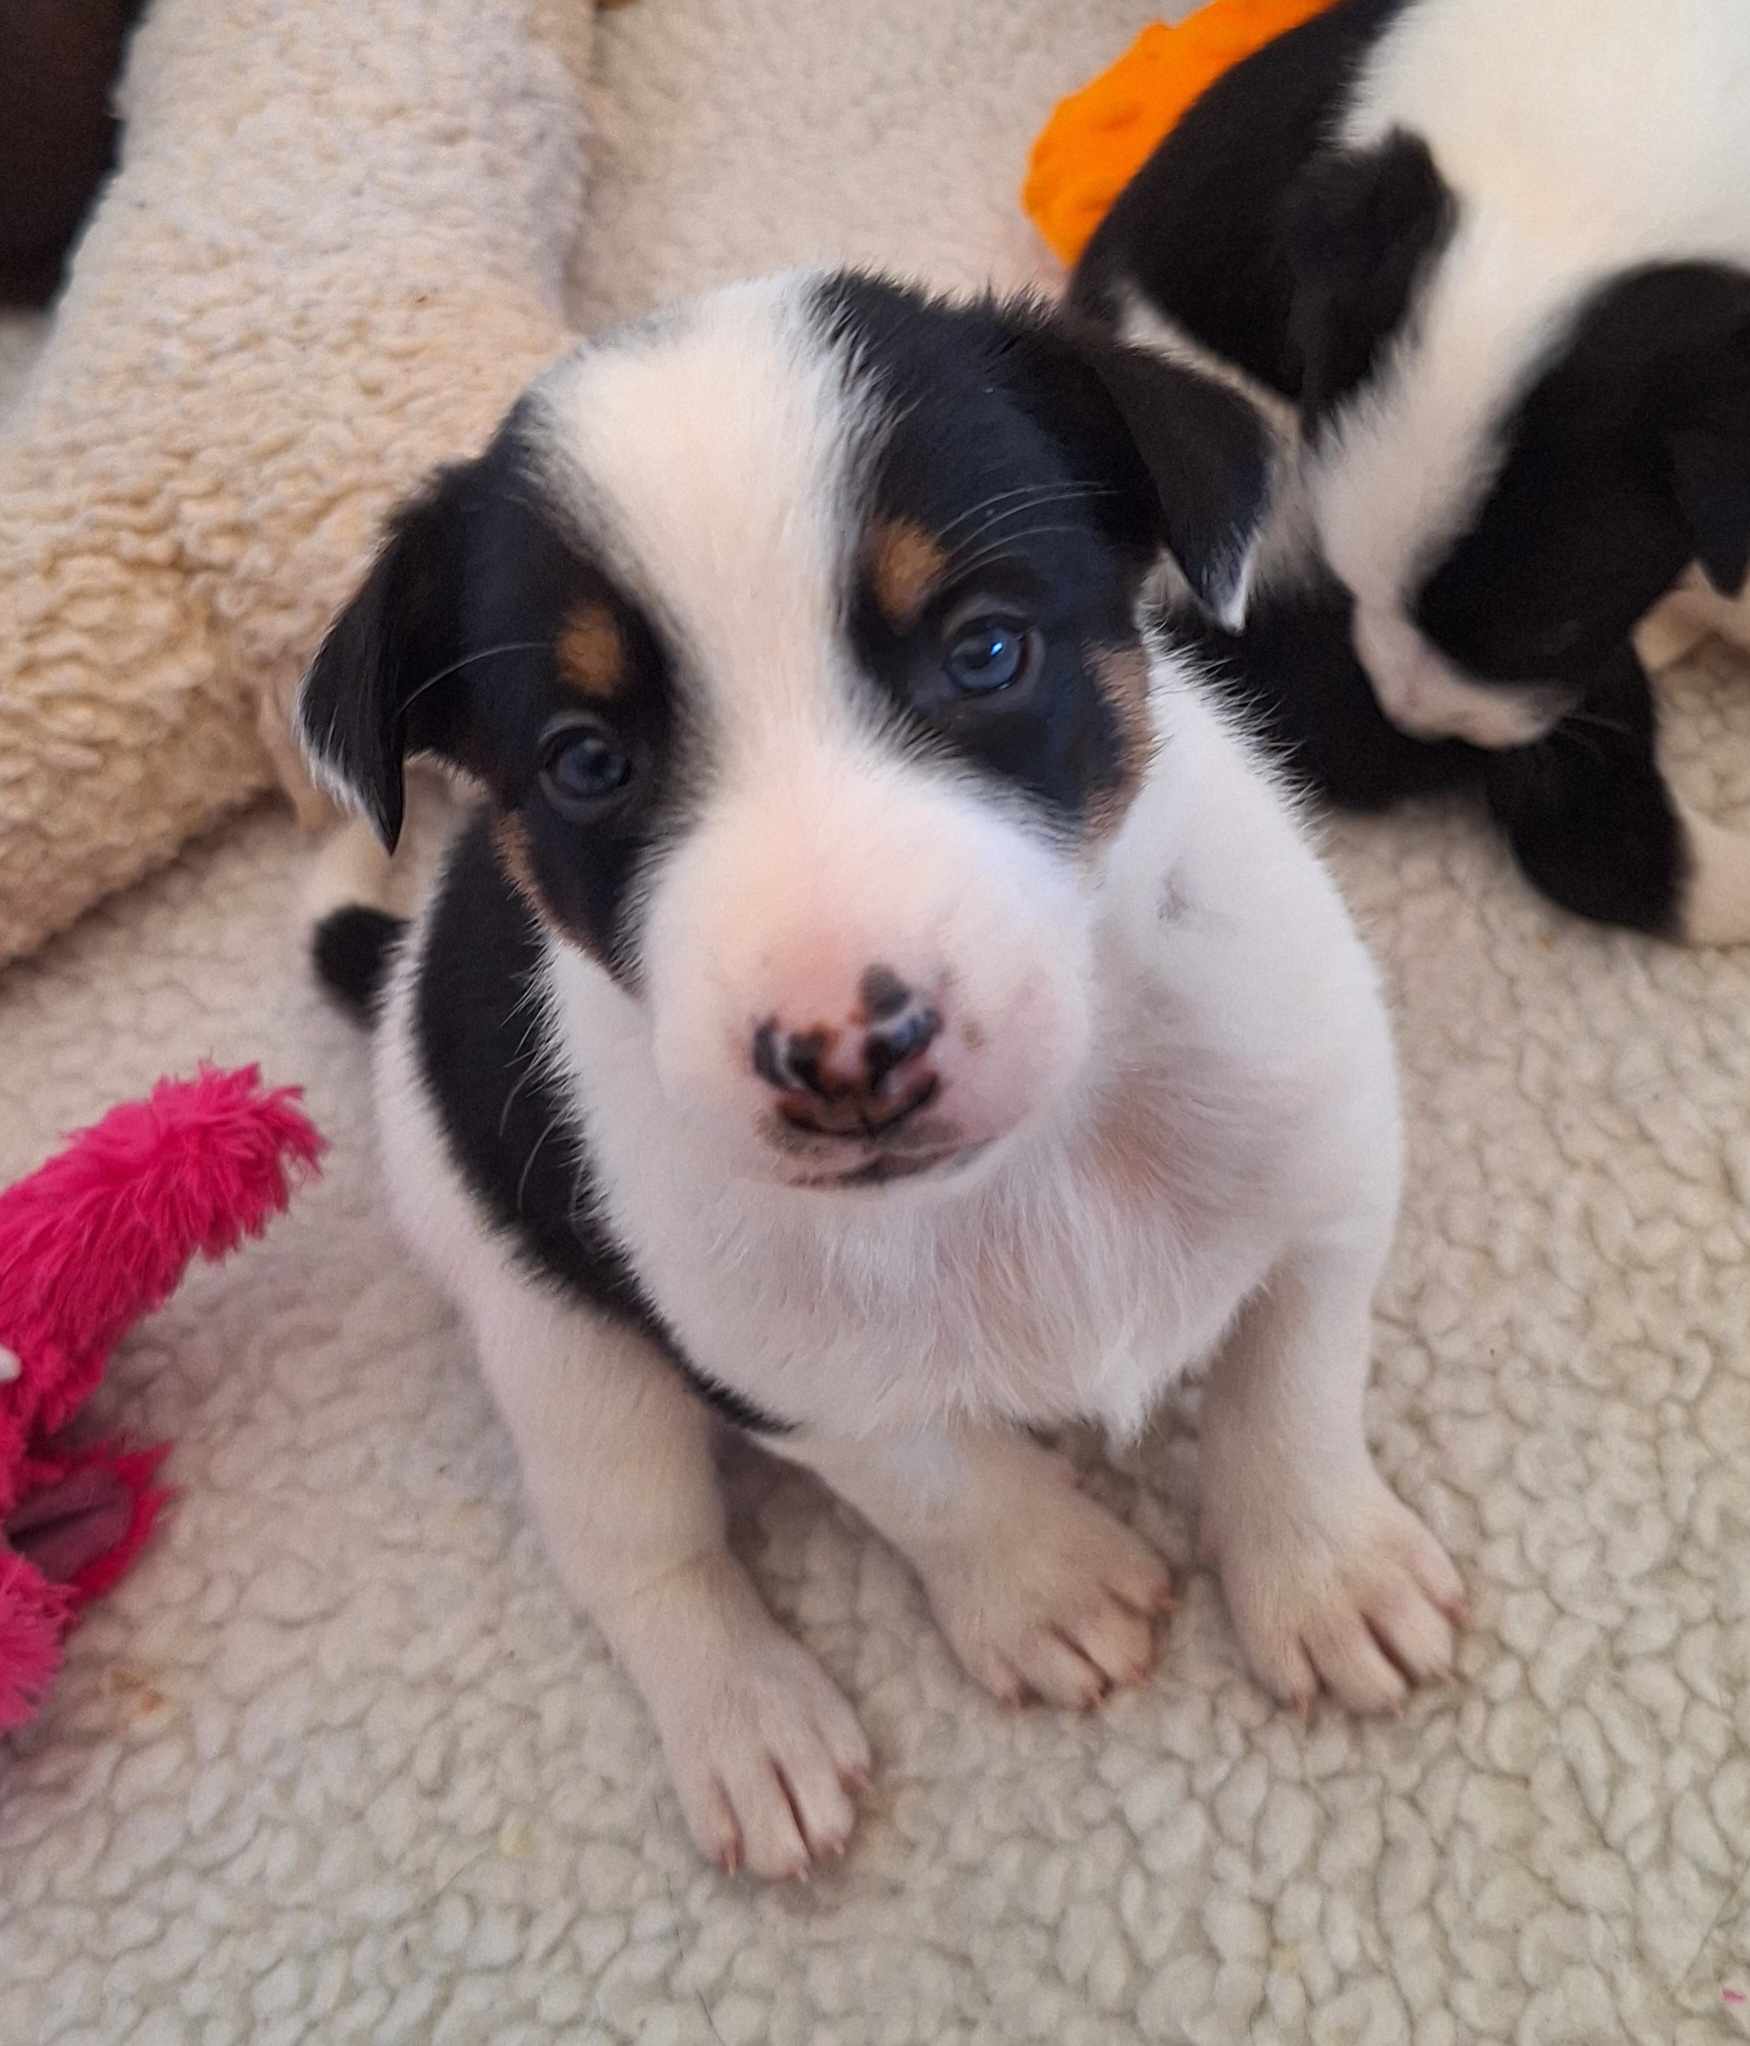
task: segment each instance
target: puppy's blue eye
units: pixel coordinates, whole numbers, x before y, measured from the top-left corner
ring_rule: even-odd
[[[963,692],[970,695],[990,695],[1013,686],[1026,674],[1032,662],[1038,636],[1029,628],[1013,619],[982,617],[957,625],[945,649],[944,664],[950,680]]]
[[[567,725],[549,735],[542,750],[541,777],[546,794],[563,815],[581,819],[597,813],[621,795],[633,778],[633,763],[629,754],[605,728],[590,723]]]

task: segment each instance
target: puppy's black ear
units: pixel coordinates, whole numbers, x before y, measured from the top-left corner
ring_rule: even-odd
[[[1380,144],[1365,150],[1326,153],[1314,159],[1289,190],[1280,230],[1293,282],[1290,319],[1292,346],[1300,364],[1302,413],[1310,427],[1370,375],[1383,349],[1404,322],[1420,277],[1449,240],[1458,210],[1424,140],[1395,129]]]
[[[1115,486],[1116,517],[1128,540],[1150,553],[1167,551],[1200,606],[1231,631],[1242,621],[1255,552],[1269,502],[1275,450],[1275,437],[1260,411],[1236,389],[1157,353],[1126,344],[1075,315],[1050,315],[1026,306],[1009,310],[1008,364],[1026,371],[1015,387],[1042,425],[1065,446],[1080,473],[1099,475]]]
[[[466,523],[475,463],[446,468],[391,516],[382,546],[362,585],[332,624],[303,680],[296,709],[297,732],[318,779],[366,815],[387,847],[394,850],[404,816],[403,762],[417,752],[454,753],[454,696],[440,682],[464,651],[461,612]]]
[[[1679,263],[1646,268],[1607,288],[1582,331],[1588,377],[1584,395],[1596,412],[1605,409],[1596,392],[1620,393],[1628,424],[1623,430],[1638,463],[1661,478],[1691,554],[1720,595],[1737,597],[1750,573],[1750,277],[1734,267],[1710,263]]]
[[[1260,410],[1231,386],[1152,354],[1130,347],[1109,347],[1094,355],[1094,366],[1147,473],[1158,512],[1159,536],[1201,607],[1230,633],[1243,623],[1257,544],[1268,508],[1276,444]]]
[[[1674,496],[1695,544],[1695,556],[1713,588],[1728,599],[1738,597],[1750,572],[1750,330],[1748,326],[1740,345],[1742,360],[1734,372],[1730,364],[1699,414],[1672,428],[1665,439]]]

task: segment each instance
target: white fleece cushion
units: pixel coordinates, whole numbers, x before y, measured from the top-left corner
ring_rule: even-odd
[[[524,379],[563,344],[562,282],[583,207],[584,94],[593,12],[584,0],[155,0],[136,41],[124,84],[125,156],[79,247],[51,334],[17,400],[0,419],[0,960],[26,950],[283,775],[302,794],[295,763],[279,742],[287,698],[328,617],[360,569],[385,508],[433,463],[477,447]]]

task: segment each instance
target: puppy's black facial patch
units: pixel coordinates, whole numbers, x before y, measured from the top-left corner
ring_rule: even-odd
[[[614,649],[614,665],[592,688],[579,686],[576,645],[566,650],[566,633],[576,636],[575,622],[561,626],[550,671],[529,677],[531,700],[501,714],[503,763],[495,790],[504,812],[500,855],[515,846],[515,863],[508,869],[548,923],[628,984],[638,975],[638,939],[632,903],[637,877],[664,836],[675,800],[673,698],[667,661],[635,612],[598,594],[589,600],[591,650]]]
[[[660,836],[673,804],[673,700],[668,662],[647,620],[589,553],[587,539],[548,497],[514,414],[486,455],[444,473],[397,521],[367,582],[332,630],[306,684],[303,716],[319,755],[361,798],[391,843],[401,820],[403,758],[423,751],[459,766],[487,789],[500,816],[492,840],[504,872],[534,912],[621,977],[636,975],[636,939],[628,909],[634,878]]]
[[[1499,430],[1506,457],[1470,524],[1435,564],[1413,602],[1414,621],[1447,657],[1482,679],[1587,684],[1613,660],[1636,623],[1698,555],[1728,563],[1750,543],[1750,344],[1750,276],[1714,265],[1677,265],[1637,271],[1602,289],[1581,314],[1558,358],[1537,378]],[[1729,492],[1697,500],[1685,467],[1698,448],[1712,452],[1716,473],[1741,479],[1735,511]]]
[[[1042,535],[1016,538],[962,577],[950,572],[913,624],[896,627],[871,589],[852,608],[852,635],[863,669],[910,742],[926,750],[941,750],[1026,796],[1054,826],[1085,834],[1108,829],[1140,782],[1147,754],[1146,664],[1119,590],[1105,585],[1096,549],[1062,548],[1063,535],[1055,536],[1056,559],[1043,560]]]
[[[459,551],[443,572],[455,578],[449,643],[428,653],[436,674],[424,698],[441,753],[483,783],[500,815],[492,839],[501,867],[534,913],[621,978],[637,977],[637,938],[628,909],[633,882],[662,833],[673,802],[673,694],[669,664],[648,620],[589,553],[587,539],[545,494],[514,414],[492,449],[457,478]],[[593,801],[589,772],[601,782],[603,760],[623,763],[617,783]]]
[[[468,651],[501,645],[519,650],[463,669],[456,679],[465,687],[466,763],[489,790],[502,817],[494,842],[508,875],[547,923],[624,979],[637,975],[637,941],[629,906],[635,877],[661,835],[673,796],[673,694],[668,660],[645,616],[589,553],[587,537],[546,497],[520,439],[514,414],[483,476],[471,526],[462,619]]]
[[[864,542],[855,552],[848,611],[851,636],[873,709],[922,751],[938,751],[1020,793],[1052,828],[1088,837],[1111,828],[1147,765],[1146,666],[1135,624],[1135,592],[1159,548],[1143,466],[1107,399],[1100,429],[1076,434],[1069,410],[1048,424],[1027,334],[994,306],[947,307],[863,278],[839,277],[821,289],[820,312],[830,335],[849,344],[880,405],[879,451],[868,479]]]

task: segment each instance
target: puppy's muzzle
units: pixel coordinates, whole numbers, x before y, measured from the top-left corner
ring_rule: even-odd
[[[938,1096],[942,1083],[928,1055],[942,1028],[942,1013],[886,967],[873,966],[864,974],[859,989],[859,1003],[847,1026],[819,1022],[797,1031],[773,1016],[755,1028],[752,1052],[754,1071],[780,1095],[779,1111],[789,1125],[814,1134],[865,1141],[885,1139]]]

